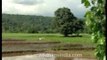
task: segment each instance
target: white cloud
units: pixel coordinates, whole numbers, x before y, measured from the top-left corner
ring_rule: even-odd
[[[85,8],[83,4],[81,4],[81,0],[2,0],[2,13],[17,14],[22,14],[37,15],[50,16],[54,16],[54,11],[61,7],[66,7],[70,8],[72,13],[76,16],[82,17],[87,9]]]
[[[33,5],[43,3],[45,1],[41,0],[14,0],[13,2],[17,4],[29,5]]]

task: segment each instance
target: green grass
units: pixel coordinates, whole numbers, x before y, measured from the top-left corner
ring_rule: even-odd
[[[38,41],[40,37],[41,38],[42,38],[44,39],[40,41],[59,41],[65,43],[74,43],[87,44],[93,44],[92,39],[91,41],[90,35],[86,34],[82,34],[82,37],[63,37],[63,35],[59,34],[35,34],[21,33],[2,33],[2,39],[22,39],[30,41]]]

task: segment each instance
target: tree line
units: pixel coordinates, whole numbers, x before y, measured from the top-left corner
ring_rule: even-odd
[[[53,32],[52,28],[51,27],[52,22],[53,18],[54,17],[48,17],[40,16],[26,15],[20,15],[6,14],[2,14],[2,32],[6,32],[17,33],[21,32],[24,33],[46,33]]]
[[[63,8],[59,8],[54,12],[55,16],[53,17],[44,16],[28,15],[23,15],[7,14],[2,14],[2,32],[18,33],[60,33],[64,35],[64,36],[68,36],[74,34],[80,35],[78,34],[81,33],[85,32],[85,33],[89,32],[89,28],[88,30],[87,28],[84,24],[84,19],[80,19],[74,16],[74,15],[70,9],[65,7],[61,7]]]

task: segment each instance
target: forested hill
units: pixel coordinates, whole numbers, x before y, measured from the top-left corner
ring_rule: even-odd
[[[2,14],[2,32],[16,32],[31,33],[39,33],[37,32],[42,33],[46,32],[46,33],[54,31],[52,29],[52,23],[53,17],[38,16],[30,15],[15,15],[11,14],[13,15],[7,14]]]

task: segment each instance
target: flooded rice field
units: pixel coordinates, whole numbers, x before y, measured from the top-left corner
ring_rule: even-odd
[[[93,53],[94,47],[86,45],[76,44],[72,44],[66,43],[66,44],[58,42],[42,42],[44,41],[40,42],[42,41],[34,42],[35,41],[31,42],[23,40],[19,41],[20,40],[3,40],[2,43],[2,60],[96,60],[94,55]]]

